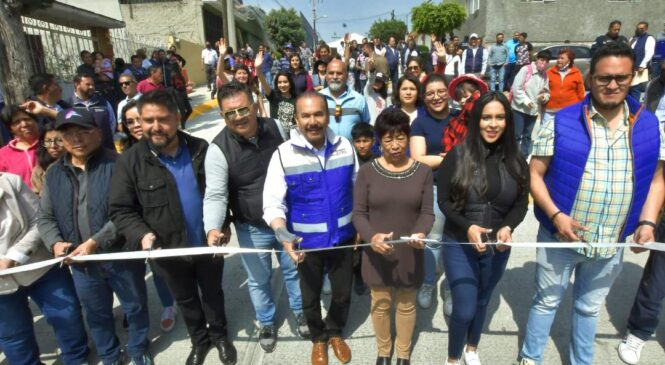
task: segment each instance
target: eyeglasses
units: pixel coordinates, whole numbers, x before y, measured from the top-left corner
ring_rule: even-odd
[[[141,123],[139,119],[137,119],[127,118],[124,122],[125,125],[129,127],[132,126],[136,125],[140,125]]]
[[[222,114],[224,118],[228,121],[233,121],[249,116],[251,111],[249,107],[242,107],[235,109],[225,112]]]
[[[448,90],[446,89],[440,89],[442,90],[432,91],[425,93],[425,98],[430,99],[431,99],[437,96],[442,97],[447,95],[448,94]]]
[[[94,132],[94,129],[88,129],[84,130],[80,130],[76,132],[64,132],[62,133],[62,137],[66,140],[70,141],[73,140],[88,137]]]
[[[42,146],[46,148],[53,146],[54,147],[62,147],[63,145],[63,140],[60,138],[55,138],[53,139],[46,139],[42,142]]]
[[[630,82],[632,78],[633,74],[618,74],[616,75],[596,75],[592,76],[593,80],[598,84],[602,86],[607,86],[614,80],[619,85],[624,86]]]
[[[118,83],[122,86],[127,86],[133,83],[133,81],[127,81],[125,82],[120,82]]]

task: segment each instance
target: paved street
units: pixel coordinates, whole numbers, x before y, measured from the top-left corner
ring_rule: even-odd
[[[278,318],[279,340],[276,350],[270,354],[263,353],[256,340],[257,330],[254,323],[254,314],[247,289],[246,277],[238,254],[226,257],[223,284],[226,296],[226,311],[229,322],[229,330],[239,354],[239,364],[309,364],[311,343],[296,337],[294,317],[289,313],[287,294],[283,294],[279,270],[275,270],[273,289],[279,298]],[[484,364],[514,364],[523,338],[533,290],[535,263],[535,251],[531,249],[514,249],[502,280],[496,290],[489,307],[487,324],[479,348],[479,353]],[[623,271],[613,288],[601,313],[596,341],[596,364],[622,364],[616,353],[616,347],[625,324],[647,254],[626,253]],[[418,323],[414,338],[412,364],[443,364],[446,356],[447,340],[447,320],[443,317],[442,302],[439,289],[435,303],[430,310],[418,310]],[[149,273],[148,284],[151,318],[154,324],[151,332],[152,348],[157,364],[183,364],[189,352],[190,345],[184,324],[180,317],[172,333],[161,334],[158,325],[161,308]],[[369,317],[370,301],[369,296],[354,296],[346,332],[353,355],[353,364],[374,364],[376,349],[371,321]],[[217,107],[203,87],[192,96],[198,115],[186,125],[191,133],[210,141],[222,127]],[[555,321],[545,356],[545,364],[567,363],[571,308],[569,292]],[[56,363],[56,345],[52,331],[40,315],[35,317],[36,330],[43,355],[42,359],[47,365]],[[665,325],[661,325],[654,339],[647,344],[642,354],[642,364],[664,364]],[[525,220],[515,233],[515,241],[534,241],[538,225],[531,211]],[[123,342],[127,339],[122,327],[122,308],[116,306],[117,328]],[[207,364],[219,363],[215,349],[208,354]],[[331,364],[339,364],[330,350]],[[231,245],[236,246],[235,235]],[[324,297],[326,304],[330,297]]]

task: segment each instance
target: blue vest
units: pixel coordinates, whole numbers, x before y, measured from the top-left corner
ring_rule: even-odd
[[[80,231],[78,225],[78,179],[65,163],[65,156],[54,163],[47,171],[45,181],[53,207],[53,211],[61,236],[67,242],[71,242],[75,247],[90,237],[80,237]],[[115,155],[110,151],[99,150],[96,154],[90,157],[87,164],[87,213],[90,226],[90,232],[97,233],[110,219],[108,212],[108,201],[111,183],[111,179],[115,163]],[[113,243],[103,242],[98,242],[98,247],[111,247]]]
[[[334,143],[327,142],[325,154],[325,166],[321,166],[315,152],[306,147],[296,144],[293,139],[279,147],[278,152],[284,171],[287,188],[286,201],[288,210],[287,217],[287,226],[290,231],[303,238],[301,248],[322,248],[335,246],[351,239],[356,235],[352,222],[353,198],[353,175],[355,164],[355,151],[348,140],[335,136]]]
[[[665,60],[665,34],[661,33],[660,32],[658,36],[656,39],[655,52],[653,58],[654,61],[660,61]]]
[[[471,47],[466,50],[467,54],[466,53],[465,69],[466,73],[480,73],[482,70],[482,65],[484,50],[483,46],[478,48],[474,57]]]
[[[590,94],[583,101],[563,109],[556,114],[554,126],[554,154],[551,159],[544,181],[551,197],[558,208],[565,214],[569,214],[572,210],[582,178],[591,148],[591,137],[588,123],[588,110],[590,106]],[[630,208],[620,238],[621,242],[635,230],[644,203],[646,199],[659,158],[660,138],[659,123],[656,117],[631,98],[627,97],[630,115],[630,125],[629,130],[630,146],[633,158],[633,196]],[[543,226],[553,233],[557,231],[549,217],[536,205],[534,209],[536,217]]]
[[[645,57],[645,49],[646,41],[649,36],[647,33],[645,33],[637,39],[633,47],[635,59],[635,68],[638,68],[641,64]]]

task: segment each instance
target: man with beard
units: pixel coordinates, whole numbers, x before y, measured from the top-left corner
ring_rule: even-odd
[[[619,34],[621,30],[622,22],[618,20],[614,20],[609,24],[607,33],[603,35],[598,36],[595,41],[591,48],[591,54],[593,55],[599,48],[608,43],[613,42],[619,42],[627,44],[629,40],[624,36]]]
[[[83,107],[87,109],[92,113],[95,123],[102,133],[102,146],[108,149],[115,150],[115,146],[113,140],[113,134],[116,129],[117,123],[113,109],[110,103],[99,94],[95,93],[96,87],[94,81],[93,76],[89,74],[77,74],[74,78],[74,93],[69,104],[75,107]]]
[[[554,121],[544,122],[535,142],[530,163],[531,191],[535,204],[535,215],[540,223],[538,242],[625,242],[626,237],[634,233],[634,242],[641,243],[653,241],[655,224],[662,203],[665,186],[662,161],[665,157],[663,130],[656,117],[627,95],[633,76],[634,55],[629,45],[613,42],[598,49],[591,61],[588,79],[591,91],[583,101],[561,110]],[[536,291],[529,314],[524,343],[521,350],[522,364],[542,363],[543,355],[557,310],[571,278],[574,274],[573,306],[569,364],[593,364],[594,340],[599,312],[613,283],[621,271],[624,248],[612,247],[595,247],[590,244],[583,248],[537,248]]]
[[[665,252],[651,250],[649,255],[628,320],[626,335],[618,347],[618,353],[621,360],[628,364],[635,364],[639,362],[641,352],[644,345],[654,333],[658,326],[663,300],[665,300]],[[665,122],[665,63],[660,63],[661,72],[658,78],[652,80],[647,87],[645,104],[647,109],[655,114],[662,126]],[[665,237],[665,215],[661,217],[655,232],[655,241],[662,242]],[[651,206],[657,209],[662,206],[662,201],[654,201]],[[645,225],[644,230],[649,230],[651,227]]]
[[[126,238],[128,250],[171,248],[202,247],[206,245],[203,221],[203,199],[205,188],[204,162],[208,145],[204,140],[196,138],[178,130],[180,117],[175,95],[169,90],[155,90],[145,94],[137,101],[143,132],[143,138],[119,157],[114,171],[109,201],[110,215],[119,232]],[[220,255],[197,255],[154,260],[151,265],[165,280],[178,305],[192,343],[192,349],[186,361],[187,365],[202,365],[208,352],[213,346],[218,349],[221,362],[226,365],[237,363],[237,353],[227,334],[227,323],[222,285],[224,258]]]
[[[635,57],[634,71],[636,72],[629,94],[635,100],[640,101],[641,93],[645,90],[648,79],[648,72],[650,63],[654,55],[656,42],[654,37],[647,33],[648,29],[648,23],[643,21],[637,24],[634,37],[631,39],[630,44],[633,49]]]
[[[329,126],[336,135],[344,137],[350,141],[352,138],[351,131],[354,125],[361,122],[370,122],[370,117],[369,110],[365,98],[354,90],[348,89],[346,81],[348,76],[347,67],[345,63],[341,60],[333,59],[328,65],[326,71],[326,81],[329,86],[320,92],[327,99],[329,122]],[[368,49],[372,47],[368,44],[363,48]]]
[[[353,245],[355,233],[351,218],[353,201],[352,188],[359,167],[352,144],[347,139],[339,137],[328,127],[329,119],[325,97],[313,92],[306,92],[296,100],[296,121],[298,126],[290,140],[280,145],[270,161],[263,191],[263,218],[273,229],[278,240],[296,263],[300,278],[303,308],[313,343],[311,365],[328,365],[328,344],[332,347],[335,355],[342,364],[351,361],[351,350],[341,337],[349,312],[352,281],[352,265],[353,249],[347,249],[302,253],[297,249],[322,248]],[[321,314],[320,300],[324,271],[327,267],[332,289],[331,304],[324,321]]]
[[[29,81],[33,93],[21,107],[33,114],[37,115],[40,128],[42,128],[48,123],[54,123],[56,119],[57,113],[70,107],[62,98],[62,89],[55,78],[53,74],[36,74],[31,77]]]

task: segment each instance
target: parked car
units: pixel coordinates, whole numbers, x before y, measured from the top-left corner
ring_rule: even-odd
[[[561,44],[544,47],[542,50],[549,50],[552,56],[549,65],[554,66],[559,53],[562,49],[571,48],[575,54],[574,65],[579,68],[582,73],[583,77],[586,77],[590,67],[591,55],[591,50],[589,46],[576,44]]]

